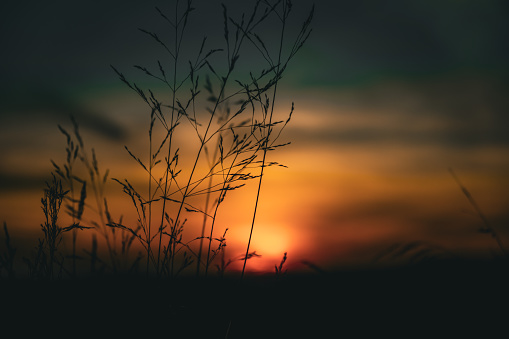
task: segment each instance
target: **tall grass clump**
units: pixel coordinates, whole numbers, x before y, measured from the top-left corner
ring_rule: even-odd
[[[44,220],[41,224],[41,228],[43,235],[38,241],[38,245],[32,259],[24,258],[29,270],[29,276],[34,278],[49,279],[53,279],[57,277],[62,277],[64,273],[71,274],[66,269],[64,263],[66,256],[59,249],[62,242],[64,233],[72,231],[88,229],[77,222],[65,227],[61,226],[60,211],[64,200],[69,191],[64,191],[61,180],[57,179],[53,173],[51,182],[46,182],[46,186],[41,202],[41,208],[44,215]]]
[[[229,192],[243,188],[248,181],[258,180],[250,232],[243,261],[243,276],[247,260],[251,257],[250,246],[266,166],[284,166],[268,159],[267,153],[285,145],[277,141],[290,120],[294,105],[287,108],[288,115],[281,121],[276,115],[277,88],[290,61],[309,37],[312,10],[291,43],[287,46],[288,25],[292,4],[289,0],[269,1],[252,1],[252,10],[237,17],[231,16],[227,7],[222,5],[223,39],[222,46],[209,47],[207,35],[201,38],[194,57],[185,59],[183,49],[197,39],[188,35],[193,10],[192,1],[175,1],[173,11],[168,14],[156,7],[157,13],[172,33],[170,39],[162,39],[157,33],[144,29],[139,30],[161,46],[164,56],[154,63],[154,68],[135,64],[134,68],[160,84],[157,89],[143,88],[112,66],[121,81],[139,96],[147,106],[147,139],[145,155],[137,155],[126,145],[126,150],[143,171],[147,183],[141,186],[126,178],[115,178],[134,208],[137,218],[135,223],[107,222],[108,227],[128,232],[144,247],[146,275],[173,277],[194,264],[196,275],[207,275],[215,258],[224,253],[227,235],[224,229],[216,236],[219,213],[229,213],[220,209]],[[275,23],[280,27],[276,44],[269,44],[262,36],[263,28]],[[263,67],[247,70],[241,56],[257,54],[262,61]],[[197,237],[188,237],[184,234],[189,226],[201,230]],[[191,146],[193,150],[183,153],[182,148]]]
[[[66,161],[60,165],[52,160],[53,167],[60,181],[64,183],[67,190],[64,195],[65,207],[67,214],[73,225],[87,225],[86,227],[95,231],[92,235],[92,245],[90,251],[84,250],[90,262],[90,272],[95,274],[100,262],[102,271],[106,270],[112,273],[117,273],[121,271],[130,271],[134,269],[140,259],[139,255],[134,261],[130,260],[129,254],[134,237],[130,233],[123,230],[119,231],[106,225],[113,222],[106,195],[106,187],[109,177],[109,169],[101,170],[94,148],[87,150],[77,122],[71,115],[72,132],[59,125],[59,129],[66,139]],[[76,277],[77,260],[84,260],[83,256],[78,255],[76,245],[78,228],[73,228],[72,233],[72,254],[67,257],[72,259],[70,272],[72,277]],[[106,245],[107,250],[106,254],[108,258],[101,258],[98,252],[97,234],[103,240]],[[122,221],[121,215],[118,222]]]
[[[5,238],[5,247],[4,251],[0,255],[0,280],[4,278],[4,270],[7,278],[12,279],[15,277],[14,265],[14,261],[17,250],[11,243],[11,241],[6,222],[4,222],[3,226],[3,230]]]

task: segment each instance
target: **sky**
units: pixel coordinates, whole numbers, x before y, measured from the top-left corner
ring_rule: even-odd
[[[452,168],[504,241],[509,244],[509,188],[508,77],[509,5],[504,1],[446,0],[340,1],[316,0],[311,36],[290,64],[279,86],[276,113],[285,120],[293,101],[296,108],[282,138],[292,143],[269,156],[289,167],[270,169],[263,183],[252,248],[263,257],[250,260],[251,270],[272,269],[287,250],[289,267],[298,271],[310,263],[327,268],[388,262],[416,258],[404,245],[413,244],[412,251],[424,250],[432,256],[493,256],[501,252],[492,238],[478,231],[483,225],[448,169]],[[57,124],[71,129],[69,114],[78,120],[87,146],[95,148],[102,167],[110,169],[111,177],[141,179],[140,170],[124,149],[124,145],[143,153],[149,120],[143,101],[118,79],[110,64],[141,86],[162,92],[162,87],[131,66],[140,64],[153,69],[165,55],[161,47],[137,28],[158,32],[165,39],[170,31],[153,6],[171,14],[172,6],[168,1],[131,2],[121,1],[70,3],[29,1],[4,3],[0,34],[3,52],[0,56],[0,221],[5,221],[15,239],[32,239],[43,217],[39,204],[45,182],[53,169],[50,160],[65,161],[65,137],[58,131]],[[247,186],[244,193],[235,193],[225,209],[234,210],[223,218],[218,233],[227,228],[228,256],[242,255],[254,206],[254,185]],[[220,1],[195,1],[185,46],[194,52],[206,33],[210,46],[221,46],[223,17]],[[118,184],[109,181],[107,190],[115,216],[133,213]],[[311,1],[294,1],[288,37],[295,36],[311,7]],[[245,71],[262,67],[263,60],[254,52],[243,54],[238,68]],[[250,2],[225,1],[231,16],[251,9]],[[272,22],[261,27],[260,34],[270,42],[276,27]],[[186,136],[182,136],[183,148],[190,147]]]

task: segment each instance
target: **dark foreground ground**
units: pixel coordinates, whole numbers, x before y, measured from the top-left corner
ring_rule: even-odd
[[[393,337],[416,338],[507,337],[509,329],[509,261],[470,262],[441,262],[404,268],[377,270],[340,271],[332,273],[301,275],[289,275],[277,280],[273,275],[250,277],[240,284],[238,278],[219,280],[180,279],[174,282],[140,278],[95,278],[52,282],[16,281],[12,282],[0,281],[1,296],[0,338],[54,337],[127,338],[131,337],[154,338],[225,338],[230,324],[228,338],[356,338]]]

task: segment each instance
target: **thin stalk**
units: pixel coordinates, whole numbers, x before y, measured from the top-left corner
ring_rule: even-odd
[[[201,234],[199,248],[197,263],[196,275],[198,276],[200,268],[202,252],[203,243],[206,226],[208,214],[208,208],[210,201],[210,197],[212,189],[213,175],[210,175],[208,184],[207,189],[205,206]],[[219,146],[219,138],[217,144],[215,148],[214,154],[210,163],[211,171],[212,172],[215,166],[214,161],[216,160]],[[211,227],[211,234],[214,225],[215,215],[214,215]],[[207,265],[208,267],[208,262],[209,256],[207,252]],[[205,277],[207,274],[207,267],[205,273]],[[210,243],[209,245],[209,252],[210,250]]]
[[[208,208],[210,200],[211,190],[213,180],[213,176],[211,175],[209,179],[208,189],[207,190],[205,206],[202,227],[200,241],[198,255],[196,272],[196,276],[198,277],[200,268],[201,260],[202,253],[203,241],[204,236],[206,227],[207,219]]]
[[[172,96],[171,118],[170,127],[170,132],[168,149],[167,158],[166,164],[167,164],[165,176],[165,180],[164,197],[166,197],[168,193],[168,180],[170,168],[169,160],[171,156],[172,145],[173,135],[173,129],[175,110],[176,100],[177,68],[179,54],[178,41],[178,1],[176,1],[175,6],[175,37],[174,44],[175,42],[174,67],[173,77]],[[159,239],[158,250],[157,265],[156,270],[160,275],[162,271],[162,266],[160,272],[160,262],[162,242],[163,228],[165,216],[166,206],[166,199],[163,199],[163,203],[161,215],[161,220],[159,230]]]
[[[185,189],[175,220],[175,225],[177,225],[181,214],[184,203],[188,193],[191,182],[197,167],[198,162],[200,158],[202,152],[205,146],[205,141],[211,125],[218,107],[219,103],[219,99],[217,99],[214,108],[212,111],[208,124],[201,142],[200,147],[198,151],[189,177],[187,185],[186,184]],[[218,97],[219,98],[222,96],[225,90],[227,82],[232,70],[230,69],[222,84],[220,93]],[[171,258],[171,271],[173,276],[174,259],[175,258]],[[173,254],[176,245],[174,242],[173,247]]]
[[[114,250],[110,241],[110,239],[108,235],[108,231],[104,225],[108,224],[107,223],[104,217],[104,214],[102,206],[102,202],[99,196],[99,193],[102,197],[102,190],[100,186],[95,182],[94,177],[92,177],[92,183],[94,188],[94,192],[96,200],[97,206],[97,210],[101,220],[101,225],[103,225],[103,230],[111,260],[114,272],[115,271],[117,270],[117,264],[115,259]],[[101,190],[101,192],[97,191]]]
[[[73,165],[69,164],[70,187],[72,206],[72,224],[76,224],[76,218],[75,213],[76,209],[75,200],[74,188],[73,181],[72,166]],[[74,279],[76,276],[76,249],[77,233],[77,229],[73,229],[72,234],[72,275]]]
[[[237,159],[237,157],[243,152],[236,152],[233,160],[232,161],[225,178],[227,178],[223,180],[222,188],[219,191],[221,192],[219,197],[218,202],[215,207],[214,213],[212,217],[211,231],[210,232],[208,249],[207,256],[205,275],[206,277],[207,275],[210,262],[210,255],[211,245],[215,223],[216,217],[221,201],[221,194],[223,194],[225,187],[226,189],[226,184],[233,168],[235,167],[235,163]],[[248,143],[249,138],[245,138],[244,144],[244,146],[247,141]],[[220,171],[224,173],[224,170]],[[251,134],[249,137],[253,136]]]
[[[178,222],[181,214],[183,205],[188,193],[188,191],[200,157],[207,140],[208,133],[212,122],[214,118],[219,105],[226,89],[226,85],[233,71],[233,63],[238,58],[241,46],[242,46],[244,39],[249,31],[253,29],[260,21],[254,24],[251,28],[247,27],[246,31],[242,32],[242,35],[233,48],[231,58],[230,55],[230,49],[227,36],[225,35],[228,53],[228,70],[227,74],[223,79],[220,92],[215,103],[214,108],[211,113],[207,127],[203,136],[201,139],[201,144],[196,156],[196,158],[190,174],[188,182],[185,187],[185,191],[176,216],[175,225]],[[223,5],[225,9],[225,25],[227,21],[226,14],[226,9]],[[172,259],[171,269],[173,273],[173,257]],[[257,6],[256,5],[253,14],[253,18],[256,11]]]
[[[449,171],[464,194],[467,199],[478,215],[484,224],[484,228],[482,232],[490,234],[494,238],[498,245],[504,256],[508,257],[508,254],[504,246],[500,237],[490,224],[488,220],[474,199],[471,194],[466,188],[460,181],[453,170],[450,167]]]
[[[147,239],[147,255],[146,272],[147,278],[149,275],[150,256],[151,248],[151,231],[152,209],[152,170],[153,166],[152,155],[152,135],[153,119],[154,109],[152,113],[149,132],[149,167],[148,190],[148,195],[150,203],[148,205],[149,213],[147,229],[148,236]]]
[[[208,272],[210,256],[211,245],[216,217],[219,207],[221,198],[221,194],[225,194],[221,191],[218,202],[217,202],[213,217],[212,216],[212,221],[209,240],[207,255],[207,259],[205,272],[205,276],[207,276]],[[226,176],[226,179],[228,179],[229,176],[233,167],[233,165],[238,155],[239,154],[237,154],[232,162],[232,164],[229,168],[228,172]],[[226,185],[227,180],[224,179],[222,189],[224,189]]]
[[[82,161],[89,171],[97,207],[96,211],[100,218],[101,223],[102,227],[102,232],[106,242],[112,265],[113,270],[116,272],[117,268],[117,264],[115,259],[114,250],[111,243],[110,239],[108,235],[108,230],[106,226],[107,222],[105,219],[103,207],[103,190],[104,188],[101,182],[97,182],[95,178],[100,180],[99,175],[99,171],[91,165],[86,152],[82,141],[78,131],[78,125],[74,122],[75,126],[76,135],[81,147],[81,153]],[[94,152],[93,148],[91,152]],[[93,175],[95,171],[96,175]]]
[[[263,149],[263,156],[260,175],[258,185],[254,209],[253,215],[248,242],[241,275],[241,280],[243,279],[245,272],[246,265],[249,253],[250,246],[256,218],[258,207],[259,200],[263,178],[267,152],[268,145],[272,129],[273,128],[269,127],[267,133],[267,137],[265,141],[264,140],[265,146]],[[279,74],[280,70],[281,59],[286,21],[286,2],[283,1],[283,7],[282,26],[278,56],[277,70],[277,74]],[[271,126],[275,103],[277,91],[278,80],[274,85],[273,95],[270,115],[269,116],[269,126]]]

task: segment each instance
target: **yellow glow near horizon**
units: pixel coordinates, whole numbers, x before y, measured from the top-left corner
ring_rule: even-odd
[[[288,250],[292,243],[291,238],[289,231],[285,228],[278,226],[256,225],[256,229],[253,235],[252,244],[251,248],[259,253],[259,254],[270,257],[275,256],[282,256],[282,254]]]

